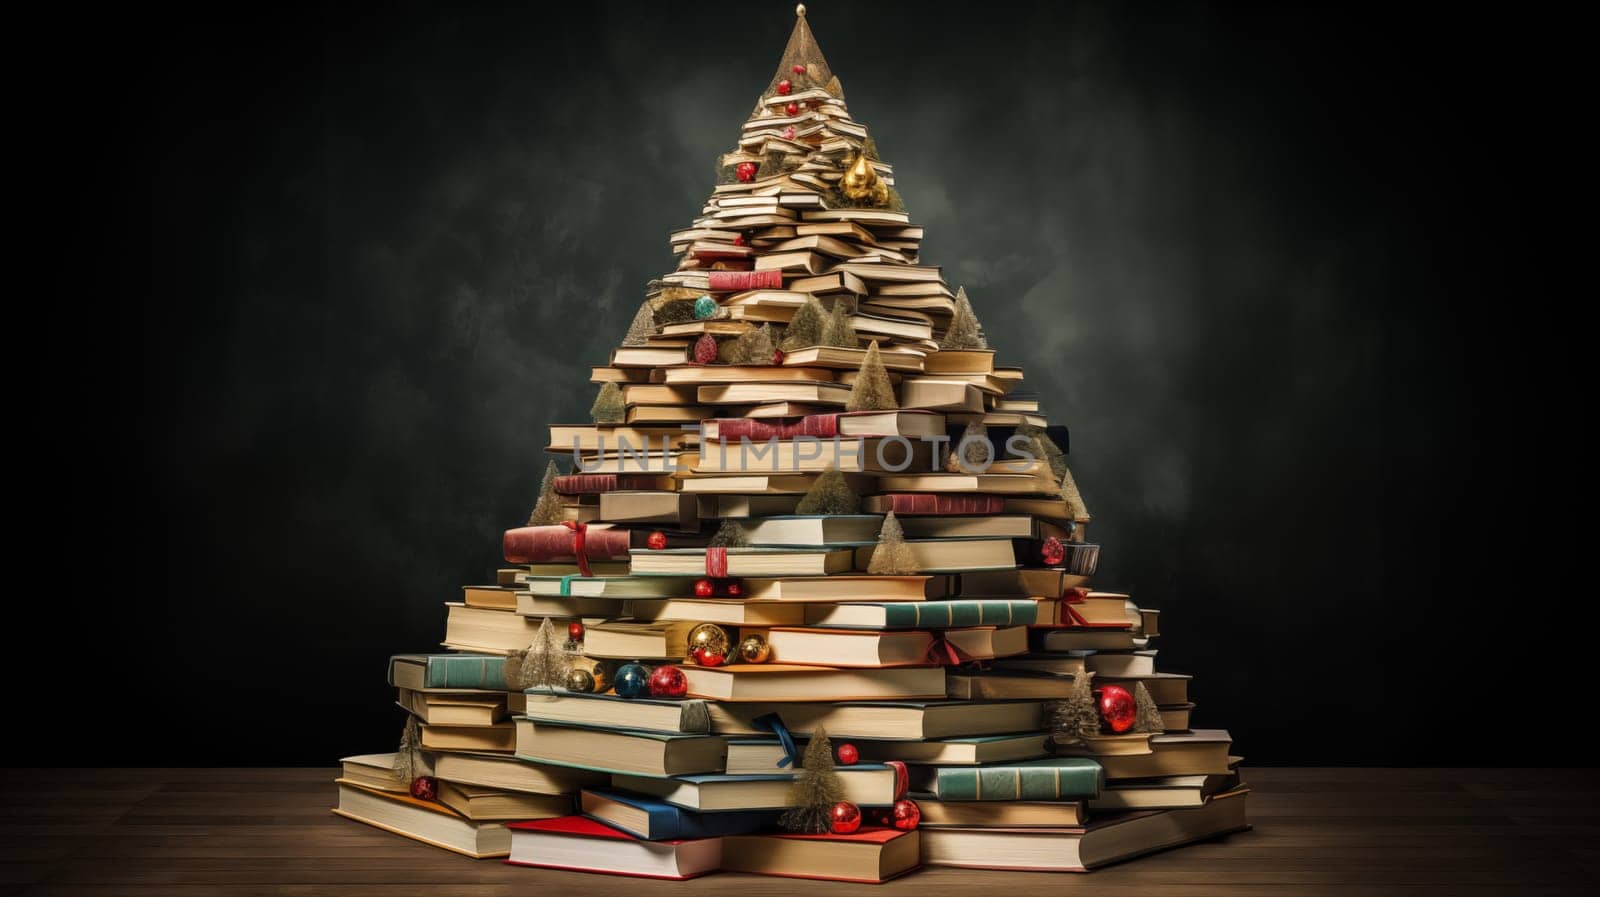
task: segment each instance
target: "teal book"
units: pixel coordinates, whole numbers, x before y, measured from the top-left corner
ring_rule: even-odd
[[[1052,757],[1043,759],[981,766],[952,767],[944,766],[911,767],[910,786],[912,790],[930,792],[943,801],[1041,801],[1090,799],[1098,796],[1103,780],[1101,765],[1088,757]]]
[[[1030,599],[975,600],[970,599],[911,602],[888,602],[842,603],[833,605],[819,604],[807,606],[807,625],[820,628],[876,629],[938,629],[972,627],[1033,625],[1037,620],[1037,603]]]
[[[423,654],[397,655],[390,658],[388,681],[392,685],[413,690],[448,689],[463,690],[508,691],[503,674],[504,656],[497,655],[457,653],[453,654]]]

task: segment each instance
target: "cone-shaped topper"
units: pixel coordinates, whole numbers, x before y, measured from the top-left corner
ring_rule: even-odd
[[[836,97],[843,98],[842,88],[829,67],[808,25],[805,5],[796,6],[796,22],[775,75],[763,95],[768,96],[782,92],[797,92],[808,89],[821,88]],[[789,91],[781,91],[780,84],[787,81],[790,86]]]

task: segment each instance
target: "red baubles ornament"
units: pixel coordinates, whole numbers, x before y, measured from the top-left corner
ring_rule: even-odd
[[[702,335],[694,344],[694,361],[698,364],[706,365],[714,363],[718,356],[718,350],[715,338],[711,334],[707,333]]]
[[[782,366],[785,357],[785,353],[780,349],[775,349],[773,355],[771,364],[774,366]]]
[[[860,759],[859,751],[853,744],[846,742],[839,745],[836,749],[836,756],[837,762],[841,765],[855,765]]]
[[[831,813],[831,829],[834,834],[849,834],[859,830],[862,820],[861,811],[857,805],[849,801],[840,801],[833,806]]]
[[[1137,704],[1133,695],[1123,686],[1112,684],[1101,686],[1099,698],[1099,712],[1106,725],[1115,733],[1125,733],[1134,726],[1137,716]]]
[[[919,826],[921,815],[920,807],[914,801],[907,799],[900,799],[894,805],[892,811],[892,824],[897,829],[905,831],[915,830]]]
[[[757,172],[758,167],[756,163],[748,161],[737,163],[735,170],[736,178],[741,182],[750,182],[754,180]]]
[[[738,597],[742,596],[742,585],[737,581],[726,582],[724,589],[725,594],[730,597]]]
[[[698,597],[708,597],[714,595],[714,583],[709,579],[698,579],[694,585],[694,594]]]
[[[423,775],[417,777],[410,783],[409,792],[416,799],[432,801],[436,799],[438,791],[438,780],[432,776]]]
[[[782,134],[783,138],[789,140],[794,140],[796,135],[796,131],[793,125],[786,127]]]
[[[647,682],[649,694],[654,697],[677,698],[685,696],[687,692],[686,677],[679,667],[669,664],[663,664],[652,671]]]
[[[784,79],[779,82],[776,87],[776,91],[780,95],[786,96],[790,94],[792,90],[792,85],[789,79]]]
[[[739,247],[745,246],[747,242],[743,234],[736,234],[732,241],[732,245]]]
[[[569,640],[573,642],[583,642],[585,631],[583,622],[569,622],[568,631]]]
[[[1059,566],[1065,559],[1065,548],[1060,539],[1054,536],[1050,536],[1042,543],[1040,551],[1043,562],[1047,566]]]
[[[785,111],[787,115],[792,116],[797,115],[800,108],[796,102],[792,101],[785,106]]]
[[[650,533],[647,537],[647,547],[652,550],[662,550],[666,548],[668,544],[667,536],[664,532],[657,530]]]
[[[806,72],[806,67],[801,64],[795,64],[791,69],[794,74],[801,75]]]
[[[725,653],[708,649],[695,649],[691,654],[691,658],[695,661],[696,665],[706,667],[715,667],[723,665],[728,659]]]

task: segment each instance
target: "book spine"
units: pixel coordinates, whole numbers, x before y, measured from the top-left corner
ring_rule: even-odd
[[[1030,600],[1017,601],[966,600],[956,601],[899,602],[884,604],[886,624],[896,628],[947,628],[981,626],[1031,625],[1037,618],[1037,604]]]
[[[562,494],[586,494],[619,491],[646,490],[653,488],[656,482],[656,478],[613,474],[573,474],[558,476],[554,482],[555,491]]]
[[[782,271],[774,270],[764,271],[708,271],[708,289],[712,291],[740,291],[760,289],[782,289]]]
[[[940,800],[995,801],[1053,800],[1096,797],[1099,791],[1098,769],[1093,767],[1015,766],[1014,767],[938,768],[935,791]]]
[[[424,677],[425,688],[477,689],[501,691],[508,690],[503,673],[504,657],[481,655],[434,655],[428,657]]]
[[[505,561],[516,564],[567,561],[575,560],[576,532],[563,526],[535,526],[507,530],[502,538]],[[629,555],[630,531],[622,528],[600,529],[589,528],[584,535],[585,555],[591,561],[627,560]]]
[[[1004,497],[987,495],[943,495],[928,493],[890,493],[883,496],[888,506],[885,511],[892,510],[898,515],[990,515],[1002,513],[1004,507]]]
[[[761,441],[772,439],[790,439],[800,436],[831,438],[837,434],[837,414],[809,415],[794,423],[779,423],[750,419],[718,419],[718,442],[726,442],[745,438]]]

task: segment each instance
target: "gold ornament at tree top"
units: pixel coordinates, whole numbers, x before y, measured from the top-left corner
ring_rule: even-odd
[[[879,206],[886,205],[888,201],[888,188],[881,180],[867,155],[863,152],[858,155],[841,180],[839,189],[844,196],[853,201],[868,203]]]

